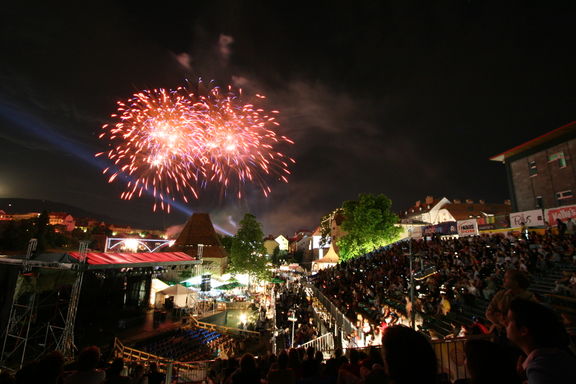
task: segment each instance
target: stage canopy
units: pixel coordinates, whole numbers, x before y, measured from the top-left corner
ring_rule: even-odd
[[[203,262],[182,252],[127,253],[105,252],[87,252],[87,258],[86,269],[91,270],[130,268],[136,268],[160,266],[193,265],[202,263]],[[30,259],[29,263],[31,267],[62,269],[78,269],[80,252],[70,252],[68,253],[50,253],[35,255]],[[19,256],[0,257],[0,264],[23,265],[25,255],[17,255]]]

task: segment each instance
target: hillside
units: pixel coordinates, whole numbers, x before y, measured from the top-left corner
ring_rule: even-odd
[[[125,219],[108,216],[88,211],[78,207],[62,203],[36,199],[10,198],[0,198],[0,210],[2,210],[9,214],[13,214],[35,212],[41,212],[44,210],[51,212],[65,212],[70,214],[75,218],[92,218],[111,224],[125,226],[130,226],[138,229],[141,224]]]

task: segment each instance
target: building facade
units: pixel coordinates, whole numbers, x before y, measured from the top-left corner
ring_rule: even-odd
[[[576,166],[574,156],[576,152],[576,121],[566,125],[490,158],[490,160],[502,162],[505,167],[512,206],[513,211],[525,211],[535,209],[543,209],[575,204],[576,182]]]

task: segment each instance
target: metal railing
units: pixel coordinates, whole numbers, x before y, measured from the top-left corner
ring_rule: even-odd
[[[253,337],[259,337],[260,333],[258,332],[225,326],[218,325],[210,323],[199,321],[193,317],[191,317],[194,326],[208,330],[230,335],[237,335]],[[190,327],[191,326],[186,326],[182,328]]]
[[[307,342],[298,347],[303,348],[313,347],[317,351],[321,351],[321,352],[334,350],[334,337],[333,333],[329,332],[317,338]]]
[[[356,331],[357,329],[351,321],[331,302],[317,287],[312,284],[305,284],[305,287],[310,289],[318,300],[330,314],[339,329],[346,334],[350,334],[352,331]]]
[[[186,363],[172,360],[163,357],[125,346],[119,339],[115,338],[114,342],[113,353],[116,358],[121,357],[126,364],[134,363],[145,364],[156,363],[160,371],[165,373],[172,372],[172,378],[175,378],[177,383],[195,382],[205,380],[209,371],[214,366],[214,361],[210,360]]]
[[[470,377],[465,362],[465,351],[464,346],[468,339],[469,338],[453,338],[455,339],[432,340],[431,343],[437,358],[438,362],[439,371],[448,374],[452,382],[459,379],[466,379]]]

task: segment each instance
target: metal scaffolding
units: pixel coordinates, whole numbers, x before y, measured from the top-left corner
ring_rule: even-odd
[[[87,241],[81,241],[79,249],[79,261],[80,265],[78,270],[76,279],[72,289],[69,301],[65,325],[60,339],[57,345],[56,349],[62,353],[64,357],[74,357],[75,350],[77,349],[74,342],[74,332],[76,317],[83,279],[85,271],[85,267],[89,242]]]
[[[84,273],[88,246],[88,242],[80,242],[80,263],[76,265],[61,263],[45,263],[31,260],[37,246],[37,239],[30,240],[26,256],[22,263],[12,300],[10,312],[4,336],[0,358],[0,366],[21,368],[25,361],[38,358],[47,351],[56,349],[68,358],[74,357],[75,348],[74,341],[74,328]],[[57,293],[47,294],[40,294],[34,289],[26,291],[20,289],[26,277],[34,277],[38,270],[34,273],[33,268],[53,269],[76,271],[76,277],[67,304]],[[53,308],[53,317],[47,321],[39,320],[39,312],[47,307]]]
[[[33,320],[36,297],[36,292],[25,295],[19,295],[18,289],[15,289],[12,300],[12,304],[6,329],[0,359],[0,365],[5,366],[9,360],[16,361],[20,367],[23,365],[29,338],[32,320]],[[37,244],[37,239],[31,239],[29,243],[25,259],[22,265],[22,274],[30,273],[31,269],[29,262],[32,255],[36,250]]]

